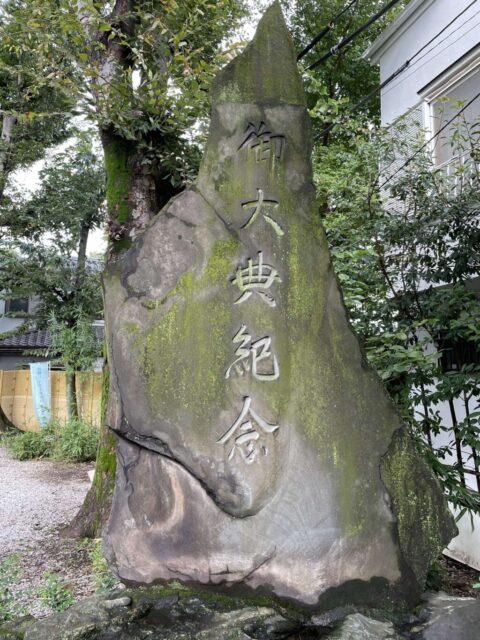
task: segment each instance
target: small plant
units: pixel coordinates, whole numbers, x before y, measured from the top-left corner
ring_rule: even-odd
[[[20,603],[22,592],[16,592],[13,588],[19,581],[22,576],[21,560],[19,554],[13,554],[5,558],[0,564],[0,622],[4,622],[25,614],[26,611],[24,605]]]
[[[78,419],[72,419],[63,425],[56,428],[57,437],[55,446],[54,457],[58,459],[73,462],[85,462],[95,460],[97,451],[99,435],[98,429],[92,425]]]
[[[117,586],[118,582],[117,578],[109,568],[107,563],[102,553],[101,546],[101,539],[96,539],[91,542],[91,548],[89,552],[89,556],[92,563],[93,573],[93,579],[98,593],[108,592]]]
[[[15,459],[22,460],[27,460],[37,458],[42,458],[51,456],[53,452],[55,440],[55,431],[53,425],[48,425],[39,432],[24,432],[9,438],[6,443],[10,453]]]
[[[57,575],[51,572],[46,572],[43,576],[46,584],[38,589],[38,596],[43,605],[49,607],[54,611],[61,612],[71,606],[75,601],[71,589],[69,588],[61,582]]]

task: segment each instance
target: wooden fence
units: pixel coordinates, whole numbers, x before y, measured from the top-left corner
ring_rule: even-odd
[[[0,370],[0,405],[7,416],[15,426],[26,431],[39,431],[39,424],[35,416],[29,370]],[[98,426],[100,424],[102,384],[102,373],[91,372],[76,376],[76,385],[81,418]],[[67,418],[66,404],[66,374],[62,371],[50,371],[51,411],[52,418],[63,421]]]

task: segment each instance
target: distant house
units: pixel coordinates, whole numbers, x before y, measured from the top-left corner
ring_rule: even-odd
[[[412,60],[396,78],[381,90],[381,117],[383,125],[395,130],[399,121],[403,123],[402,130],[407,142],[416,142],[422,135],[426,143],[439,133],[427,148],[432,155],[433,164],[454,181],[459,179],[458,166],[462,166],[465,177],[472,168],[480,169],[479,149],[470,148],[466,154],[457,153],[451,143],[452,132],[459,124],[455,121],[445,127],[463,105],[473,101],[461,114],[466,123],[480,122],[480,97],[474,98],[480,90],[480,5],[469,0],[412,0],[363,55],[372,63],[379,65],[382,83],[408,60]],[[461,534],[449,546],[448,554],[480,570],[480,516],[474,517],[475,531],[471,530],[470,518],[464,516],[459,523]],[[470,343],[450,350],[446,348],[440,357],[444,372],[453,371],[465,364],[480,364],[480,354]],[[453,420],[464,420],[467,411],[479,410],[475,402],[458,397],[451,407],[445,402],[438,405],[443,424],[451,428],[453,434]],[[472,464],[473,453],[471,447],[463,447],[460,462],[466,470],[466,481],[472,492],[480,489],[480,477]],[[448,430],[433,439],[433,448],[450,446],[453,454],[448,461],[455,466],[459,463]],[[480,299],[480,276],[469,281],[469,287]],[[398,166],[403,162],[403,158],[398,158]]]
[[[51,361],[53,356],[47,352],[51,343],[50,331],[46,330],[39,330],[33,329],[17,335],[10,335],[2,339],[1,331],[0,334],[0,370],[9,370],[27,367],[30,362],[46,362]],[[93,323],[93,328],[97,339],[99,343],[103,343],[104,333],[104,320],[98,320]],[[99,358],[100,362],[95,363],[94,370],[101,370],[102,364]],[[45,355],[38,355],[38,350],[46,350]],[[6,320],[9,318],[0,318],[0,323],[3,319]]]
[[[27,298],[2,299],[0,291],[0,370],[10,370],[25,367],[32,362],[44,362],[53,360],[53,354],[47,352],[45,355],[38,355],[38,350],[48,350],[50,346],[50,332],[46,330],[39,330],[32,327],[32,322],[24,333],[19,332],[22,325],[28,320],[32,320],[35,314],[35,309],[38,304],[38,298],[35,294]],[[91,323],[99,343],[103,343],[104,325],[104,320],[98,319]],[[95,258],[87,258],[87,264],[90,269],[100,272],[103,266],[102,262]],[[73,258],[68,262],[68,268],[74,269],[77,261]],[[96,363],[95,370],[99,370],[100,363]]]

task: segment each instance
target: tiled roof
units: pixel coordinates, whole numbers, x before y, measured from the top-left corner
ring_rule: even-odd
[[[46,348],[50,346],[51,336],[49,330],[31,330],[22,334],[11,336],[0,340],[0,350],[17,350],[37,348]],[[104,333],[104,325],[95,325],[92,327],[99,342],[103,341]]]
[[[50,332],[47,330],[32,330],[22,334],[8,337],[0,341],[0,349],[7,348],[17,349],[22,348],[45,348],[50,346]]]

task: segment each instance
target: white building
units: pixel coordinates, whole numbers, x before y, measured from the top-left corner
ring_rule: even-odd
[[[381,90],[381,119],[383,125],[394,128],[400,118],[406,126],[405,135],[417,140],[419,135],[425,137],[425,143],[441,132],[428,146],[436,166],[458,181],[455,169],[460,165],[469,166],[480,161],[477,149],[469,149],[468,155],[460,153],[451,145],[451,132],[458,127],[457,119],[445,128],[449,120],[469,103],[460,116],[468,123],[480,122],[480,81],[480,0],[412,0],[363,55],[373,64],[380,66],[381,83],[385,81],[408,61],[405,69]],[[480,516],[474,518],[475,529],[472,533],[470,517],[464,516],[458,524],[461,533],[449,546],[447,554],[480,570]],[[472,412],[479,407],[466,404],[463,398],[457,398],[452,407],[445,403],[437,405],[443,421],[452,430],[434,438],[434,447],[448,445],[452,449],[451,464],[456,462],[452,417],[461,422],[468,411]],[[472,449],[463,446],[461,454],[466,468],[471,468],[465,475],[466,484],[474,491],[479,491],[480,480],[471,469]],[[470,288],[480,295],[480,277],[470,282]]]

